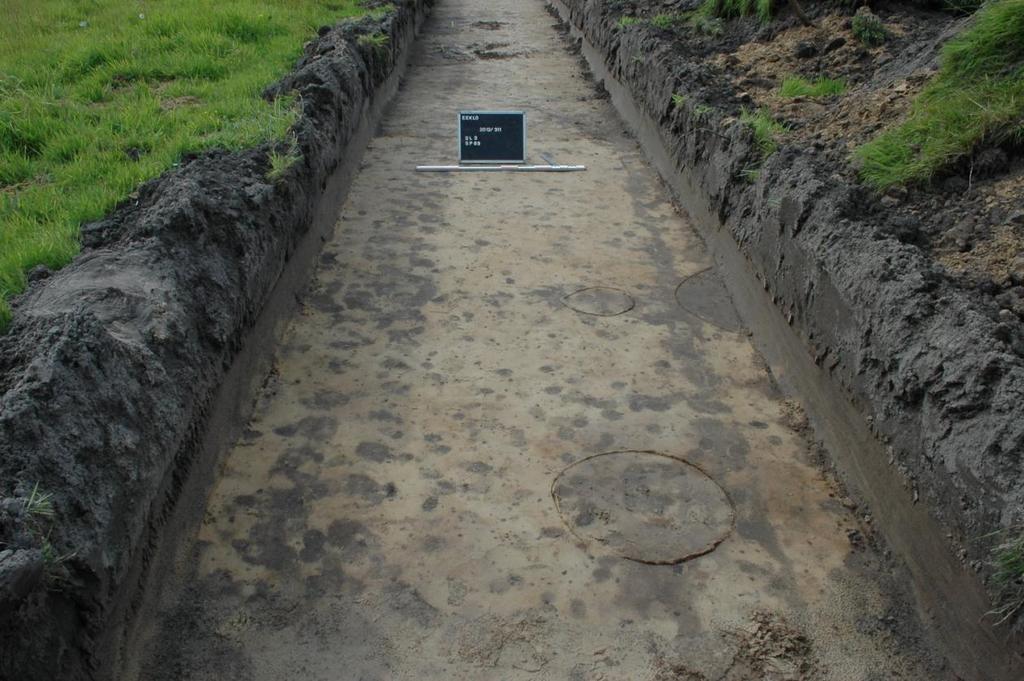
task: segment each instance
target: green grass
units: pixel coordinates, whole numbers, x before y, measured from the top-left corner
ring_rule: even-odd
[[[29,497],[25,501],[23,507],[24,513],[30,516],[50,518],[54,516],[54,509],[52,503],[52,494],[40,491],[38,483],[35,483]]]
[[[47,580],[60,580],[65,576],[61,568],[64,563],[75,555],[75,550],[62,555],[50,541],[52,526],[56,518],[52,494],[41,491],[38,482],[33,487],[28,498],[23,501],[22,513],[25,523],[25,528],[41,549]]]
[[[977,10],[984,4],[984,0],[932,0],[931,5],[937,6],[941,9],[952,12],[956,14],[969,14]]]
[[[993,613],[999,618],[999,623],[1009,621],[1024,610],[1024,529],[1019,528],[1004,535],[1004,539],[993,551],[993,580],[1002,597],[1002,601]]]
[[[782,124],[774,120],[766,109],[752,111],[744,109],[739,120],[753,129],[755,141],[763,157],[771,156],[778,148],[778,136],[786,132],[787,128]]]
[[[724,34],[724,25],[720,18],[709,16],[706,12],[698,11],[693,16],[691,20],[691,24],[696,31],[707,36],[715,38],[720,37]]]
[[[782,97],[806,97],[817,98],[843,94],[847,88],[845,80],[820,77],[813,82],[798,76],[792,76],[784,80],[779,92]]]
[[[859,42],[869,47],[876,47],[885,43],[890,38],[890,33],[883,23],[877,16],[869,14],[868,15],[858,14],[852,20],[852,24],[851,29],[854,36]]]
[[[687,97],[682,94],[674,93],[671,97],[673,107],[678,108],[682,107],[686,103]]]
[[[616,23],[621,28],[627,28],[638,25],[647,24],[653,27],[664,30],[674,30],[687,24],[700,33],[713,37],[719,37],[725,32],[722,20],[712,13],[712,7],[714,3],[708,2],[694,10],[658,14],[648,19],[630,16],[621,16]]]
[[[772,19],[773,0],[705,0],[702,9],[708,16],[726,19],[737,18],[756,14],[759,20],[766,23]]]
[[[372,49],[377,52],[386,51],[389,40],[389,36],[382,33],[362,35],[357,38],[357,42],[359,46]]]
[[[943,48],[940,70],[915,100],[906,121],[889,130],[854,152],[861,163],[861,176],[869,184],[881,189],[900,184],[925,182],[969,155],[982,144],[1024,143],[1024,0],[994,0],[979,10],[972,25]]]
[[[287,171],[302,159],[296,139],[292,136],[288,142],[287,146],[283,152],[276,149],[270,152],[269,156],[270,168],[267,173],[266,176],[269,181],[276,183],[282,179]]]
[[[651,23],[654,27],[665,30],[671,30],[685,21],[686,16],[681,13],[666,13],[662,14],[658,14],[651,19]]]
[[[214,148],[239,149],[282,138],[297,117],[292,101],[269,103],[260,98],[261,91],[288,71],[318,26],[366,13],[356,0],[4,0],[0,36],[0,330],[10,321],[6,298],[24,289],[26,270],[41,264],[55,269],[69,262],[79,250],[79,226],[106,214],[143,182],[160,175],[186,154]]]

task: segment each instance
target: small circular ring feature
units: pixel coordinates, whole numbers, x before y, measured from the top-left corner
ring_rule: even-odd
[[[562,302],[565,306],[581,314],[606,317],[617,316],[628,312],[634,308],[636,304],[634,298],[625,291],[614,287],[595,286],[580,289],[563,297]]]
[[[705,322],[730,333],[741,333],[745,327],[733,304],[730,294],[716,271],[709,267],[686,278],[675,289],[675,299],[681,309]]]
[[[619,450],[595,455],[581,460],[562,470],[552,483],[551,494],[561,519],[576,537],[588,543],[596,543],[626,559],[652,565],[675,565],[711,552],[732,533],[735,522],[735,508],[726,491],[701,468],[683,459],[659,452],[639,450]]]

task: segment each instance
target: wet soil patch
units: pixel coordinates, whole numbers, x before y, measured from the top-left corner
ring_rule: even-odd
[[[596,455],[577,462],[562,471],[552,484],[552,496],[561,517],[572,532],[589,543],[596,543],[621,556],[637,562],[658,565],[678,564],[710,552],[729,536],[734,525],[735,511],[727,493],[701,469],[687,461],[656,452],[623,450]]]
[[[496,60],[509,59],[525,55],[527,52],[514,48],[511,43],[503,42],[490,42],[482,44],[473,44],[469,46],[469,50],[478,58],[482,60]]]
[[[462,47],[454,45],[441,44],[434,46],[433,51],[443,60],[455,62],[472,62],[476,57],[469,51]]]

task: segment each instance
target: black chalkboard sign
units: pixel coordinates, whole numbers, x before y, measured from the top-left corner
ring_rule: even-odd
[[[526,158],[526,114],[522,112],[464,111],[459,113],[459,163],[524,163]]]

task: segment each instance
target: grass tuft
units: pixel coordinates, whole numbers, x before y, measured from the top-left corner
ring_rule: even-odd
[[[270,167],[266,175],[267,179],[272,183],[278,183],[284,176],[295,164],[302,160],[302,156],[298,147],[297,140],[292,135],[290,138],[286,149],[282,152],[277,149],[272,150],[268,156]]]
[[[29,497],[23,502],[23,511],[27,516],[50,518],[54,517],[54,509],[52,503],[52,494],[48,493],[44,493],[39,490],[39,484],[35,483]]]
[[[709,37],[715,38],[720,37],[724,34],[724,25],[722,19],[712,16],[702,8],[692,14],[690,22],[692,27],[698,32]]]
[[[622,15],[617,22],[618,27],[627,28],[638,25],[647,24],[655,28],[668,31],[673,31],[682,27],[688,25],[698,32],[711,37],[720,37],[724,32],[724,26],[721,18],[714,14],[714,3],[709,0],[695,10],[657,14],[649,19]]]
[[[357,39],[357,44],[361,47],[369,49],[379,54],[387,50],[389,40],[389,36],[383,33],[361,35]]]
[[[968,15],[974,12],[984,4],[984,0],[939,0],[931,4],[936,4],[940,8],[955,14]]]
[[[809,97],[813,98],[840,95],[846,91],[847,87],[845,80],[820,77],[813,81],[797,76],[793,76],[785,79],[778,93],[783,97],[791,98],[796,97]]]
[[[654,16],[651,21],[652,26],[664,30],[671,30],[681,25],[686,19],[686,15],[679,13],[665,13]]]
[[[76,555],[76,550],[62,555],[50,540],[52,525],[56,515],[52,500],[54,495],[41,491],[37,482],[29,495],[24,501],[22,507],[22,513],[26,521],[25,526],[28,532],[40,546],[47,578],[51,580],[61,580],[66,576],[61,568],[64,563]]]
[[[694,107],[694,115],[699,118],[702,118],[710,115],[714,110],[714,108],[708,105],[704,104],[699,104]]]
[[[393,2],[389,3],[383,4],[371,9],[365,10],[367,15],[375,19],[380,19],[393,14],[397,13],[398,9]],[[361,0],[360,0],[360,4],[367,4]]]
[[[673,107],[678,108],[682,107],[685,103],[687,99],[685,95],[676,93],[671,97]]]
[[[858,149],[854,154],[861,163],[860,174],[867,183],[881,190],[899,184],[925,182],[983,146],[1024,142],[1024,0],[994,0],[979,10],[972,25],[944,47],[939,71],[915,100],[907,120]]]
[[[771,20],[773,12],[773,0],[706,0],[700,9],[708,16],[727,19],[756,15],[763,24]]]
[[[1004,535],[1004,540],[994,548],[992,562],[994,569],[992,578],[1001,595],[1001,604],[991,613],[998,618],[999,624],[1012,620],[1019,613],[1024,612],[1024,529],[1018,528],[1015,532]]]
[[[764,159],[778,150],[778,136],[785,133],[788,129],[784,125],[774,120],[766,109],[761,109],[754,111],[744,109],[739,120],[753,129],[755,141]]]
[[[0,302],[24,290],[26,272],[37,264],[59,269],[78,253],[80,224],[102,217],[145,181],[161,175],[185,154],[216,148],[237,150],[284,138],[297,115],[289,100],[267,104],[260,93],[289,70],[318,26],[367,13],[358,0],[227,0],[214,3],[203,0],[145,3],[120,0],[6,0],[0,29]],[[10,322],[10,306],[0,303],[0,331]]]
[[[890,33],[881,20],[875,15],[869,13],[867,14],[857,14],[852,20],[852,32],[854,36],[859,42],[868,47],[876,47],[885,43],[890,37]]]

